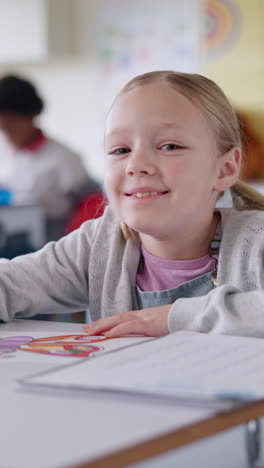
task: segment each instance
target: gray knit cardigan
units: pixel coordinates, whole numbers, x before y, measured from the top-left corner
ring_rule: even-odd
[[[101,218],[84,223],[80,229],[66,236],[57,242],[51,242],[42,249],[35,253],[0,262],[0,320],[7,321],[15,317],[29,317],[37,313],[52,313],[75,312],[89,308],[93,320],[131,310],[136,309],[135,284],[140,252],[139,243],[132,240],[124,241],[118,222],[109,206],[104,214]],[[168,323],[170,332],[181,330],[255,336],[264,336],[264,277],[263,273],[264,233],[264,211],[239,211],[227,208],[222,210],[223,234],[219,258],[218,279],[218,287],[205,296],[178,299],[170,308]]]

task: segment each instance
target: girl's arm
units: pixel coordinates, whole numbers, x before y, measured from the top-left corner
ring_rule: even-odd
[[[92,334],[103,332],[110,337],[116,337],[133,333],[140,333],[150,336],[160,336],[182,330],[186,330],[204,333],[228,334],[232,335],[247,336],[264,337],[264,290],[259,290],[247,292],[240,292],[237,288],[224,285],[217,288],[206,295],[198,297],[177,299],[174,304],[159,307],[127,312],[122,314],[97,321],[90,325],[84,327],[85,331]]]
[[[88,268],[90,251],[89,238],[85,229],[81,228],[57,242],[51,242],[38,252],[16,258],[12,260],[1,260],[0,265],[0,320],[8,321],[15,317],[28,317],[38,313],[49,313],[72,312],[83,310],[88,306]]]
[[[168,324],[170,332],[174,332],[180,330],[188,330],[206,333],[210,332],[218,334],[226,334],[244,336],[264,336],[264,290],[260,289],[254,291],[242,292],[238,289],[229,285],[222,285],[204,296],[177,300],[171,307],[168,318]]]

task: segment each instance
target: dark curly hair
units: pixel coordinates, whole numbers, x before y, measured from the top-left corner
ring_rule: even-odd
[[[41,113],[43,109],[44,105],[43,101],[40,97],[34,85],[29,81],[18,76],[12,75],[4,75],[0,80],[0,113],[8,112],[17,114],[22,115],[30,115],[35,116]]]

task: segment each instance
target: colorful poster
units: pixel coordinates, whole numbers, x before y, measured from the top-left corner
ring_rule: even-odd
[[[133,77],[139,74],[154,70],[171,69],[188,72],[198,72],[200,67],[200,52],[201,16],[202,2],[198,0],[167,0],[160,2],[149,0],[137,0],[129,4],[120,0],[99,8],[97,15],[97,26],[96,41],[97,45],[98,95],[104,113],[108,109],[113,99],[123,85]]]

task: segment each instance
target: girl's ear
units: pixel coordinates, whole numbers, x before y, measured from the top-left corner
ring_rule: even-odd
[[[217,178],[214,187],[214,189],[218,192],[224,191],[234,185],[238,181],[241,165],[242,157],[242,153],[240,148],[236,147],[230,150],[226,153],[218,158],[218,169]]]

